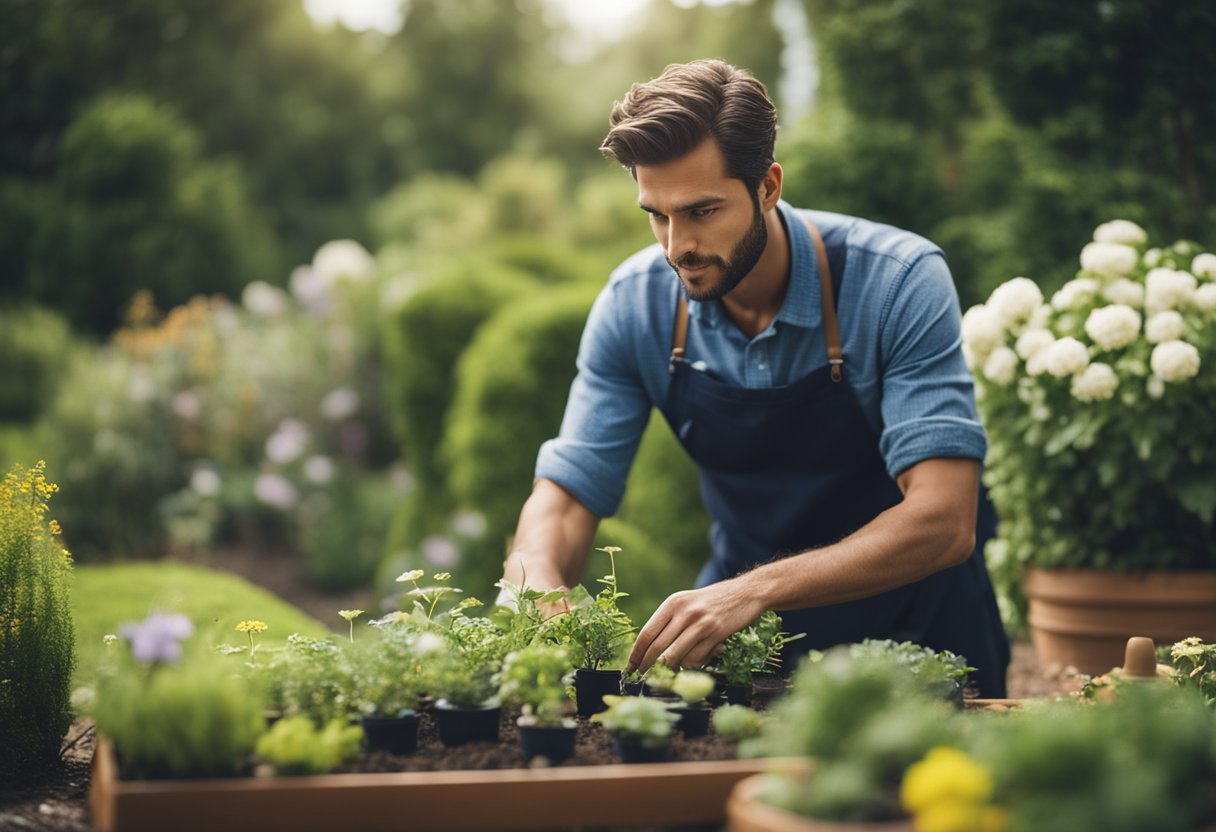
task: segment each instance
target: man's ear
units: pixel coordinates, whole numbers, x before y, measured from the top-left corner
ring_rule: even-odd
[[[779,163],[773,162],[765,174],[758,187],[758,197],[762,211],[767,211],[775,207],[781,196],[783,177],[783,171]]]

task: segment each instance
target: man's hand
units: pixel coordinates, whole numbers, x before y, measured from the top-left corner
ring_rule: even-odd
[[[643,673],[659,660],[673,668],[682,666],[699,667],[707,663],[716,653],[721,642],[732,634],[754,622],[765,610],[764,602],[750,591],[745,575],[702,588],[674,593],[663,602],[639,633],[625,668],[626,675],[636,669]]]

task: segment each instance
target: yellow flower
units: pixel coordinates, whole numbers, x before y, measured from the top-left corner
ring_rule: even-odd
[[[905,774],[901,788],[901,803],[911,812],[918,813],[932,804],[944,801],[960,801],[974,803],[985,803],[991,795],[993,787],[991,775],[984,766],[959,750],[948,747],[937,747],[930,750],[924,759],[910,767]]]
[[[914,821],[915,832],[1003,832],[1007,821],[1007,813],[1001,808],[978,804],[969,801],[949,799],[936,802],[917,812]]]
[[[354,608],[353,610],[339,610],[339,615],[349,622],[351,622],[365,611]]]
[[[248,633],[260,633],[268,630],[268,625],[264,622],[257,620],[245,620],[236,625],[235,630],[239,632]]]
[[[600,551],[610,555],[614,555],[622,550],[620,547],[612,546],[606,546],[604,547],[597,547],[596,551]]]
[[[405,572],[396,578],[396,582],[414,582],[423,577],[425,573],[423,569],[416,569]]]
[[[433,579],[437,581],[446,581],[450,580],[451,576],[450,572],[441,572],[433,575]]]

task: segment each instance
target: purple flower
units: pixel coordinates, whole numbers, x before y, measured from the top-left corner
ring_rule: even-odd
[[[179,614],[152,613],[141,622],[129,622],[120,628],[121,635],[131,643],[132,653],[136,660],[146,664],[156,662],[175,663],[182,657],[180,641],[192,635],[194,631],[192,623],[186,616]]]

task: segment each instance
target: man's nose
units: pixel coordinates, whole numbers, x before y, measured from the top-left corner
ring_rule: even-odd
[[[696,239],[687,223],[679,222],[673,219],[668,221],[666,246],[668,259],[672,262],[677,262],[687,254],[696,251],[697,245]]]

